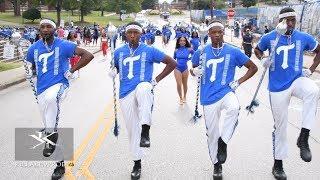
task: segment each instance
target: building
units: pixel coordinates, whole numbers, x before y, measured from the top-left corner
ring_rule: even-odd
[[[172,2],[171,3],[171,8],[176,9],[183,10],[187,10],[189,8],[188,5],[187,1],[185,0],[186,1],[180,0],[181,1],[176,0]]]

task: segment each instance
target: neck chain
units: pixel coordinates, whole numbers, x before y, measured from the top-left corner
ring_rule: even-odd
[[[139,48],[140,44],[140,42],[135,50],[133,50],[133,47],[132,49],[128,43],[128,47],[130,51],[130,57],[133,57],[138,48]]]
[[[288,45],[291,45],[291,40],[293,32],[293,30],[291,30],[287,36],[286,34],[287,40]]]
[[[291,45],[291,35],[287,35],[288,40],[287,38],[288,44],[289,45]]]
[[[222,43],[222,46],[217,48],[216,48],[212,46],[212,52],[216,58],[217,57],[221,54],[221,53],[223,49],[224,45],[224,43]],[[215,50],[219,51],[218,52],[216,55]]]
[[[52,47],[49,47],[46,40],[44,38],[43,42],[45,47],[49,53],[51,52],[55,41],[55,38],[54,38],[52,43],[51,46]]]

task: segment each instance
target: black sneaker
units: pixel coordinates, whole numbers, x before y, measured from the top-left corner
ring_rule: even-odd
[[[55,150],[56,147],[57,146],[49,143],[45,143],[45,145],[43,151],[43,156],[48,157],[52,155]],[[50,136],[47,137],[47,139],[51,141],[55,144],[57,143],[58,138],[58,134],[57,132],[53,132],[52,134],[51,132],[51,136],[50,133],[46,133],[45,136],[50,135]]]
[[[281,160],[275,160],[275,161],[274,165],[272,169],[272,173],[275,179],[280,180],[286,180],[287,178],[287,177],[283,169],[282,162]]]
[[[136,180],[140,179],[141,173],[141,164],[140,166],[135,164],[133,167],[133,169],[131,173],[131,178],[132,180]]]
[[[141,134],[140,147],[150,147],[150,141],[149,132],[150,126],[145,124],[143,125],[142,126],[142,130]]]
[[[297,141],[297,145],[300,149],[300,157],[306,162],[310,162],[312,158],[312,155],[309,147],[308,140],[309,134],[309,130],[304,128],[303,129],[302,127],[301,132],[299,136]]]
[[[50,179],[54,180],[58,180],[60,179],[64,176],[65,172],[65,168],[64,163],[65,162],[61,161],[57,163],[57,166],[54,170],[53,175],[52,173],[52,178]]]
[[[218,140],[218,144],[217,157],[219,163],[221,164],[225,163],[225,162],[227,158],[227,145],[221,138],[221,136]]]
[[[222,180],[222,166],[219,162],[215,164],[214,163],[214,167],[213,178],[215,180]]]

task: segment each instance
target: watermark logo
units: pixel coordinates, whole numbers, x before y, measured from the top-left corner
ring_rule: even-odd
[[[53,146],[54,146],[58,145],[47,138],[50,137],[54,135],[54,134],[58,132],[53,132],[49,134],[48,135],[45,133],[41,131],[40,132],[38,131],[35,132],[39,134],[37,135],[33,135],[35,134],[29,135],[29,136],[33,138],[39,142],[39,143],[32,147],[31,148],[31,149],[35,149],[37,147],[43,144],[43,143],[50,144]],[[46,136],[43,137],[43,135],[46,135]]]
[[[15,128],[15,160],[20,161],[59,161],[63,159],[67,161],[73,161],[74,145],[74,139],[73,128],[59,128],[54,131],[51,129],[39,130],[42,128]],[[54,150],[48,157],[48,148]]]

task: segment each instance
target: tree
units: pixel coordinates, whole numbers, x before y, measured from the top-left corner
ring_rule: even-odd
[[[37,7],[41,4],[41,0],[21,0],[22,3],[20,4],[26,4],[27,2],[28,5],[29,10],[30,8]]]
[[[93,6],[89,6],[91,3],[91,5],[97,3],[93,0],[80,0],[80,15],[81,17],[80,21],[83,22],[84,22],[84,16],[90,13],[92,9],[93,8],[94,8]]]
[[[141,11],[141,4],[142,0],[107,0],[108,4],[107,11],[114,11],[118,13],[119,15],[120,11],[121,10],[125,10],[127,14],[128,13],[137,12]]]
[[[70,0],[66,1],[63,1],[62,7],[64,7],[62,8],[68,11],[71,10],[71,14],[73,17],[74,13],[74,9],[75,10],[79,9],[80,6],[78,1],[76,0]]]
[[[49,5],[55,6],[56,7],[57,15],[57,26],[59,26],[61,21],[61,14],[62,4],[62,0],[46,0],[46,4]]]
[[[145,10],[146,9],[154,9],[155,6],[158,2],[158,0],[143,0],[141,3],[141,8]]]
[[[38,9],[34,8],[31,8],[27,10],[28,11],[23,12],[22,17],[29,20],[32,20],[32,22],[36,19],[40,19],[41,17],[41,13]]]
[[[13,4],[14,10],[14,16],[21,16],[20,1],[21,0],[12,0],[11,3]]]
[[[223,0],[214,0],[216,1],[208,0],[197,0],[199,1],[195,1],[190,5],[194,8],[193,9],[203,10],[201,9],[208,9],[208,7],[214,6],[215,9],[222,9],[226,7],[225,1]]]
[[[221,0],[215,0],[215,9],[222,9],[226,7],[225,1]]]
[[[5,0],[0,0],[0,12],[5,12]]]
[[[104,16],[104,11],[106,11],[107,10],[108,2],[107,0],[98,0],[96,10],[97,10],[101,11],[101,16]]]
[[[211,6],[210,5],[211,0],[210,1],[208,0],[197,0],[199,1],[194,1],[192,4],[193,9],[204,10],[202,9],[206,9]]]
[[[242,6],[247,8],[253,6],[255,6],[257,4],[257,0],[242,0]]]

